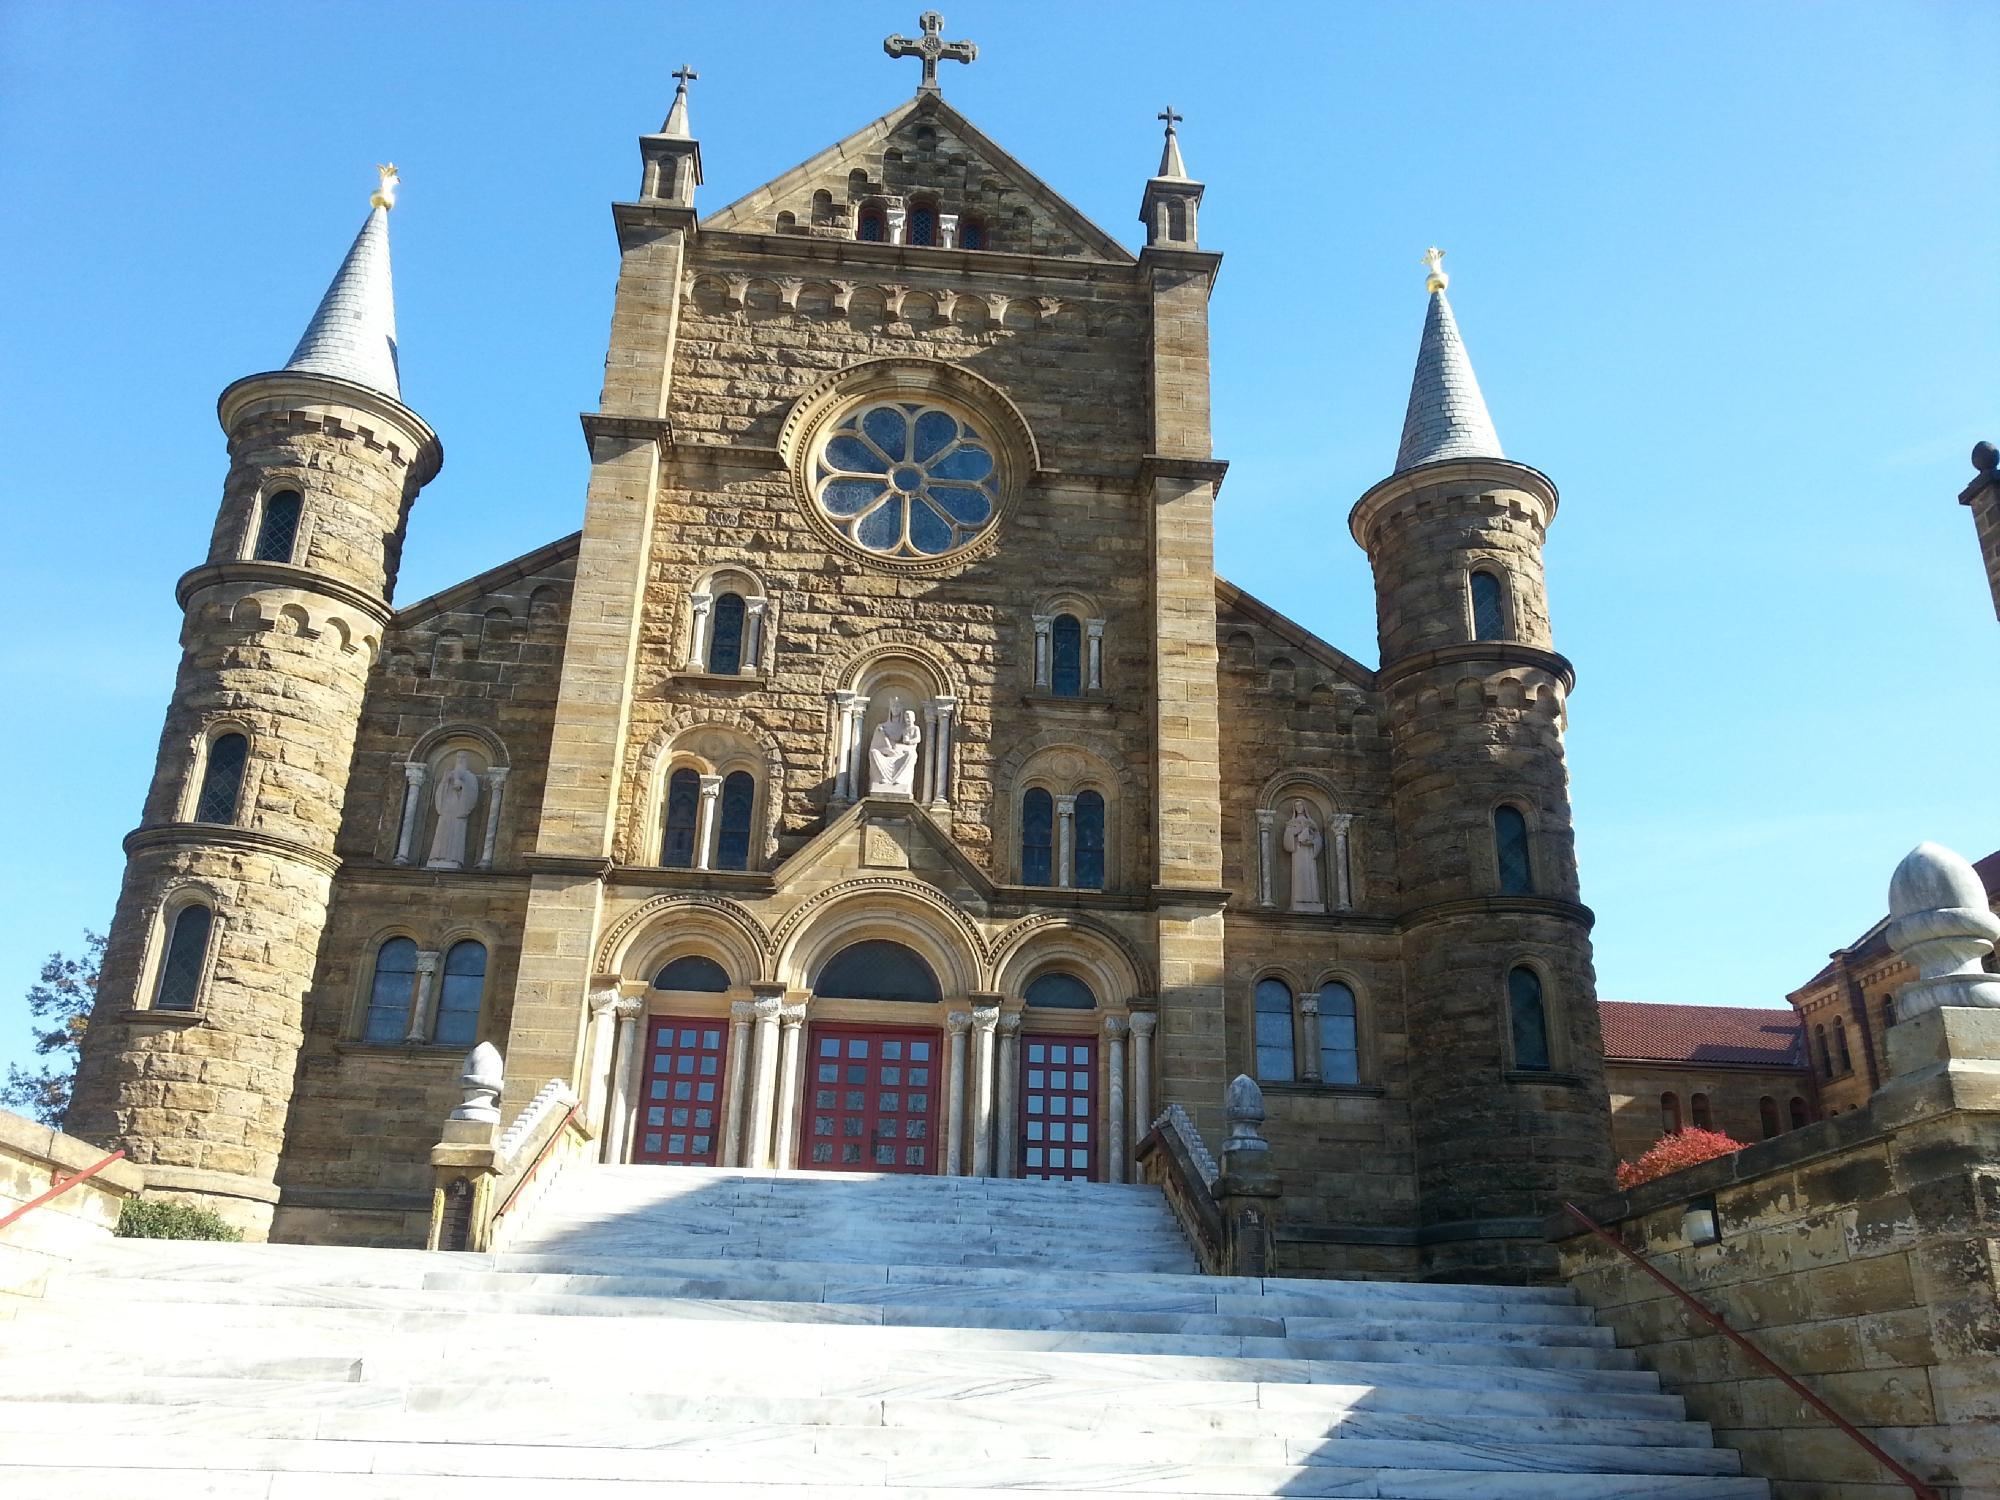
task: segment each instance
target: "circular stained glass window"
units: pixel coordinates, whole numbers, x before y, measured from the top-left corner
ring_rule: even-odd
[[[832,523],[861,549],[891,558],[932,558],[947,554],[970,542],[993,522],[998,498],[996,463],[990,444],[972,425],[949,411],[919,403],[883,402],[859,407],[831,427],[814,465],[813,498]]]

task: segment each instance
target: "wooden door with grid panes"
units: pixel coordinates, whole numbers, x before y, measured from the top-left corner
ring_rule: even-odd
[[[721,1095],[728,1026],[723,1020],[658,1016],[651,1019],[631,1158],[632,1162],[716,1166],[720,1143]]]
[[[803,1112],[800,1165],[809,1169],[869,1172],[932,1173],[938,1168],[936,1128],[940,1049],[939,1033],[919,1028],[876,1027],[828,1022],[811,1025],[807,1107]]]
[[[1094,1037],[1023,1033],[1020,1044],[1021,1072],[1018,1157],[1023,1177],[1051,1180],[1093,1180],[1099,1145],[1096,1128],[1098,1042]]]

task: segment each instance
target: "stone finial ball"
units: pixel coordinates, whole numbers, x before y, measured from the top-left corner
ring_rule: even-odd
[[[1896,868],[1889,886],[1889,907],[1892,918],[1906,917],[1917,912],[1969,908],[1984,912],[1988,904],[1983,883],[1971,864],[1955,851],[1927,840],[1911,851]]]
[[[1993,474],[2000,466],[2000,448],[1991,442],[1982,440],[1973,445],[1971,460],[1975,470],[1983,474]]]
[[[467,1055],[461,1079],[463,1085],[474,1088],[499,1088],[503,1081],[503,1058],[491,1041],[482,1041]]]

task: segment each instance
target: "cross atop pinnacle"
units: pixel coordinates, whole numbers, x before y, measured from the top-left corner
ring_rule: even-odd
[[[1155,117],[1165,123],[1165,137],[1160,168],[1156,176],[1166,179],[1186,180],[1187,174],[1179,146],[1176,125],[1184,121],[1184,117],[1170,104]]]
[[[677,81],[676,92],[666,121],[660,133],[667,136],[683,138],[690,138],[687,95],[689,82],[698,80],[699,74],[685,63],[670,75]]]
[[[919,93],[941,93],[936,66],[941,58],[969,64],[976,60],[978,53],[977,44],[966,40],[947,42],[942,40],[943,17],[937,11],[926,11],[918,17],[922,35],[914,40],[895,33],[884,39],[883,47],[886,54],[893,58],[912,56],[921,59],[922,71]]]

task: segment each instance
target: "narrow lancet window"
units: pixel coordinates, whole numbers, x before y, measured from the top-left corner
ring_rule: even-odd
[[[1052,658],[1051,691],[1056,696],[1080,696],[1082,691],[1082,627],[1076,616],[1064,613],[1056,616],[1052,624]]]
[[[1106,811],[1104,797],[1095,790],[1086,790],[1078,795],[1075,804],[1074,884],[1081,889],[1103,889],[1106,877]]]
[[[406,937],[395,937],[384,942],[378,951],[362,1038],[369,1042],[392,1043],[403,1040],[409,1027],[416,974],[417,947],[414,941]]]
[[[441,1045],[468,1048],[476,1041],[488,953],[483,944],[473,939],[455,943],[445,957],[432,1040]]]
[[[734,592],[721,594],[714,603],[710,629],[707,669],[711,674],[736,675],[741,671],[746,611],[745,600]]]
[[[193,1011],[197,1003],[213,921],[213,913],[205,904],[191,904],[182,908],[174,918],[154,995],[153,1008],[165,1011]]]
[[[714,867],[721,870],[738,871],[748,870],[755,794],[754,777],[748,772],[739,770],[725,777],[720,796],[720,815]]]
[[[1475,640],[1498,640],[1506,638],[1506,628],[1500,580],[1496,574],[1483,570],[1472,572],[1469,579]]]
[[[302,497],[297,491],[284,490],[271,494],[265,499],[253,553],[254,561],[289,563],[293,561],[302,512]]]
[[[1535,971],[1525,966],[1518,966],[1511,970],[1508,979],[1508,990],[1515,1065],[1517,1069],[1529,1071],[1549,1071],[1552,1065],[1542,983]]]
[[[695,862],[695,844],[700,802],[700,775],[690,767],[674,771],[669,780],[663,824],[661,864],[669,868],[691,868]]]
[[[1320,1038],[1320,1078],[1326,1084],[1351,1085],[1359,1084],[1357,1007],[1355,993],[1346,983],[1331,981],[1321,986],[1318,999]]]
[[[1254,1000],[1254,1037],[1257,1075],[1263,1081],[1290,1082],[1296,1079],[1295,1038],[1292,993],[1282,980],[1268,978],[1257,983]]]
[[[1503,805],[1494,810],[1493,821],[1500,889],[1505,894],[1530,894],[1533,890],[1532,866],[1528,828],[1525,816],[1519,809],[1509,805]]]
[[[231,732],[217,736],[209,746],[201,787],[196,802],[194,818],[198,823],[232,824],[237,821],[240,797],[247,761],[248,740],[242,733]]]
[[[1053,885],[1054,824],[1053,798],[1047,790],[1037,787],[1029,790],[1023,797],[1021,831],[1021,877],[1023,884],[1035,886]]]

